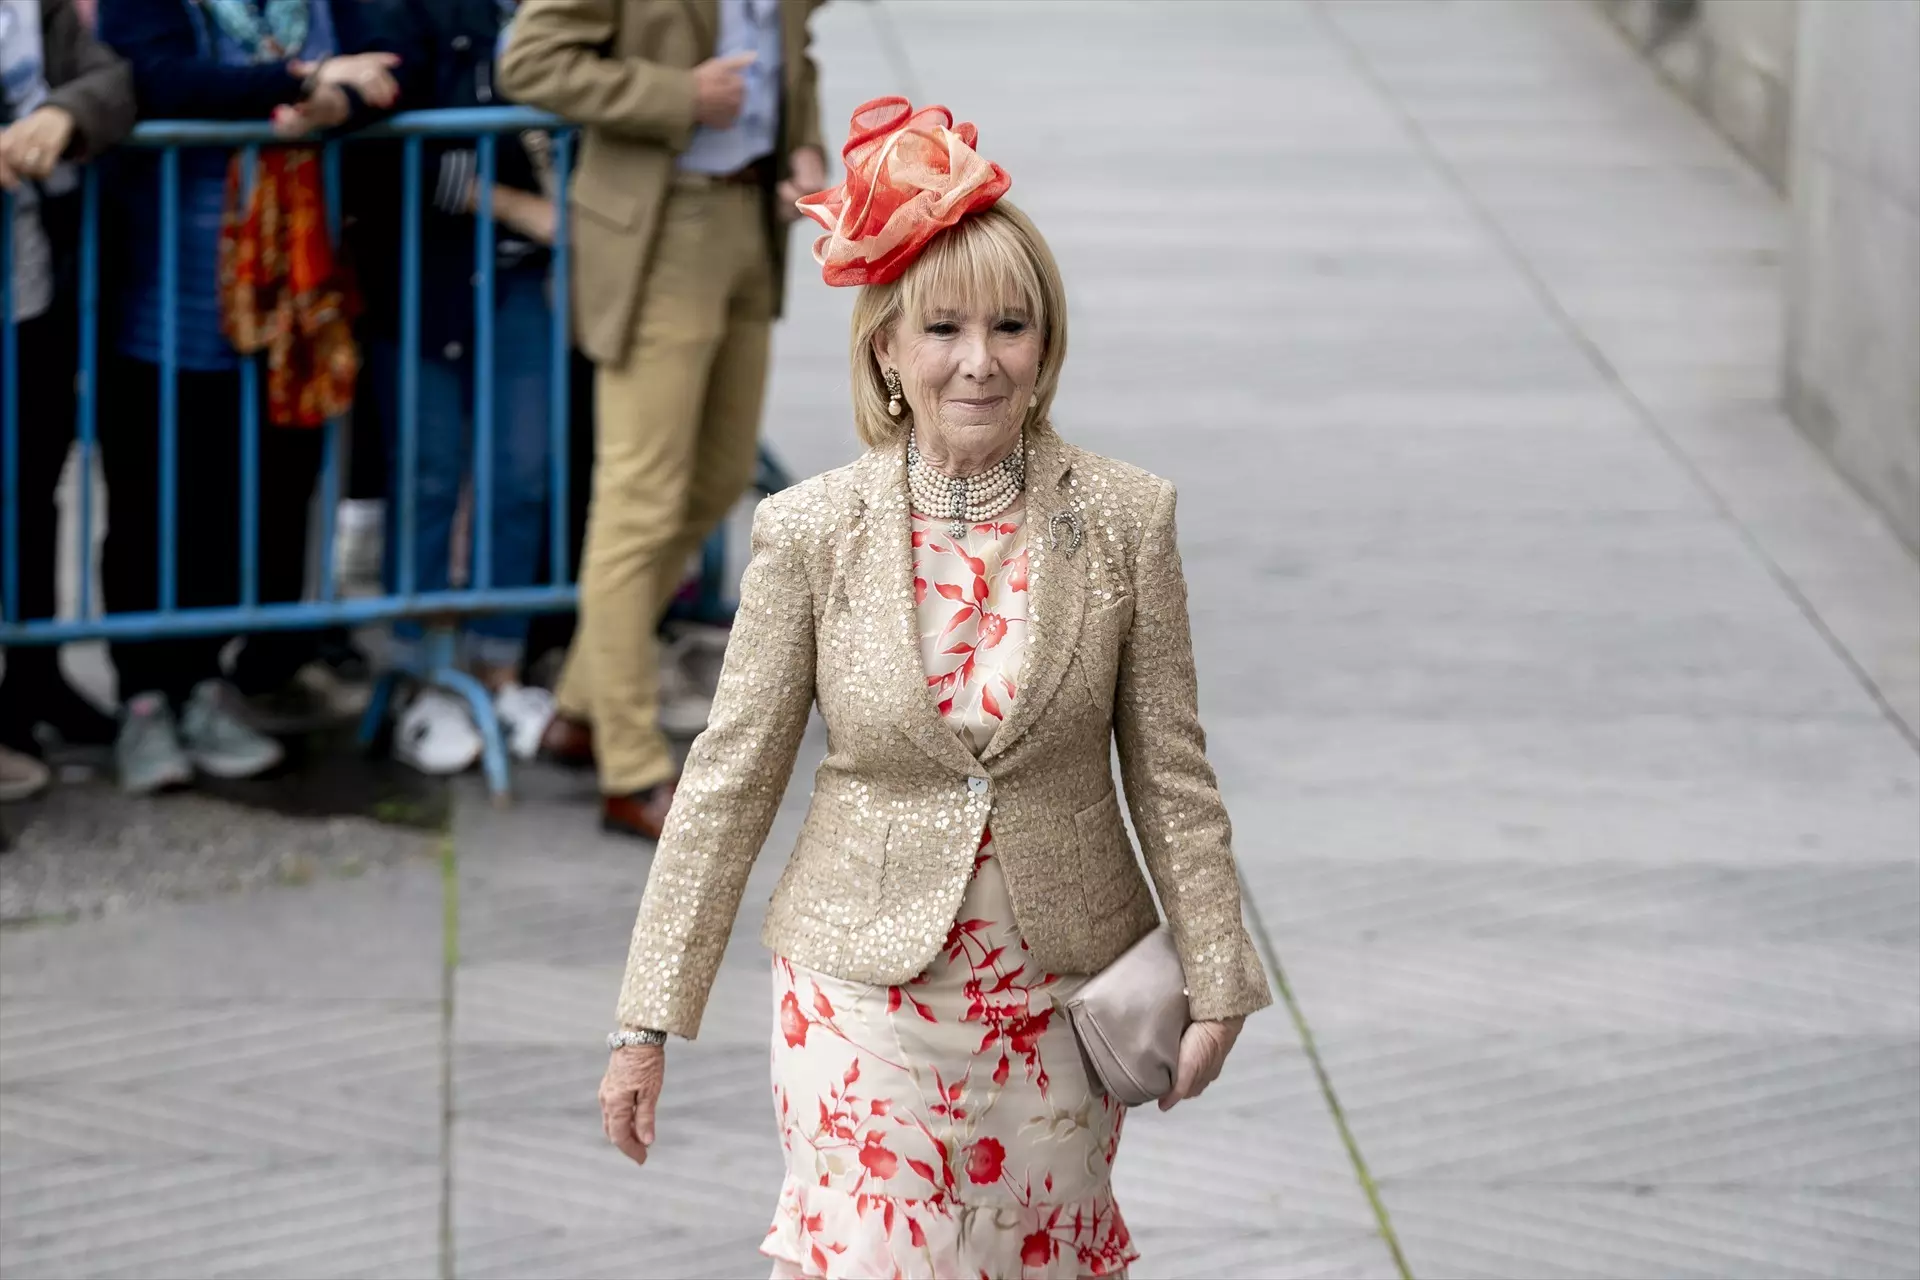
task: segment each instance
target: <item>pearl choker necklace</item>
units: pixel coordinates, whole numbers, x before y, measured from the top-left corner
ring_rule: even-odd
[[[910,434],[907,449],[907,472],[912,508],[926,515],[950,520],[946,531],[954,539],[963,537],[969,524],[990,520],[1006,511],[1021,495],[1024,485],[1024,443],[986,472],[964,479],[945,476],[926,463],[919,452],[916,438]]]

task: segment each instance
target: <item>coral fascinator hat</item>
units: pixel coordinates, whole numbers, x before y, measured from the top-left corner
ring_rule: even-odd
[[[846,174],[843,184],[799,199],[796,207],[827,230],[812,250],[828,286],[884,284],[899,278],[935,235],[996,203],[1012,185],[1006,170],[976,154],[977,131],[972,123],[956,123],[945,106],[929,106],[916,111],[905,97],[882,97],[856,108],[842,153]]]

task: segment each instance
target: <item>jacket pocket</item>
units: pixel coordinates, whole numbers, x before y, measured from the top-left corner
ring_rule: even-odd
[[[848,820],[834,805],[817,806],[809,812],[786,877],[786,893],[794,911],[840,927],[855,928],[870,922],[879,912],[890,824],[861,824]]]
[[[1131,843],[1122,820],[1117,792],[1110,790],[1102,800],[1074,814],[1074,821],[1081,848],[1081,877],[1088,908],[1096,922],[1126,906],[1137,896],[1143,886]]]
[[[571,202],[574,208],[600,222],[620,230],[630,230],[637,220],[640,204],[637,193],[610,185],[606,176],[604,164],[587,165],[583,163],[571,189]]]

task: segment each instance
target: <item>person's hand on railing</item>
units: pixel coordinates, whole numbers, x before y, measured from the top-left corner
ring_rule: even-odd
[[[326,86],[300,104],[281,106],[274,110],[271,121],[275,135],[281,139],[293,140],[345,124],[351,113],[351,103],[337,86]]]
[[[693,68],[695,95],[694,117],[699,124],[708,128],[723,129],[731,127],[737,118],[744,103],[745,87],[742,70],[757,59],[753,51],[708,59]]]
[[[74,127],[73,117],[64,109],[56,106],[42,106],[0,132],[0,186],[12,191],[23,180],[39,180],[48,177],[67,150],[72,138]]]
[[[306,96],[302,102],[276,109],[271,120],[276,136],[291,140],[345,124],[352,115],[352,103],[346,91],[350,89],[369,105],[386,110],[399,100],[399,85],[391,71],[400,64],[398,56],[390,53],[366,53],[329,58],[319,62],[292,62],[288,68],[301,77]]]
[[[329,86],[350,89],[369,105],[383,109],[393,106],[400,96],[399,84],[393,73],[402,61],[397,54],[382,52],[370,52],[332,57],[313,63],[293,63],[293,69],[303,77],[309,101]]]

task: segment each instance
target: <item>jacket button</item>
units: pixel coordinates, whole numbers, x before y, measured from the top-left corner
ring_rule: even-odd
[[[445,358],[452,360],[458,360],[463,355],[463,348],[461,343],[456,341],[447,343],[443,351]]]
[[[978,777],[973,777],[968,779],[968,788],[976,795],[985,794],[989,787],[989,779]]]
[[[465,35],[456,35],[451,42],[451,47],[456,51],[466,51],[470,46],[471,42],[469,37]]]

